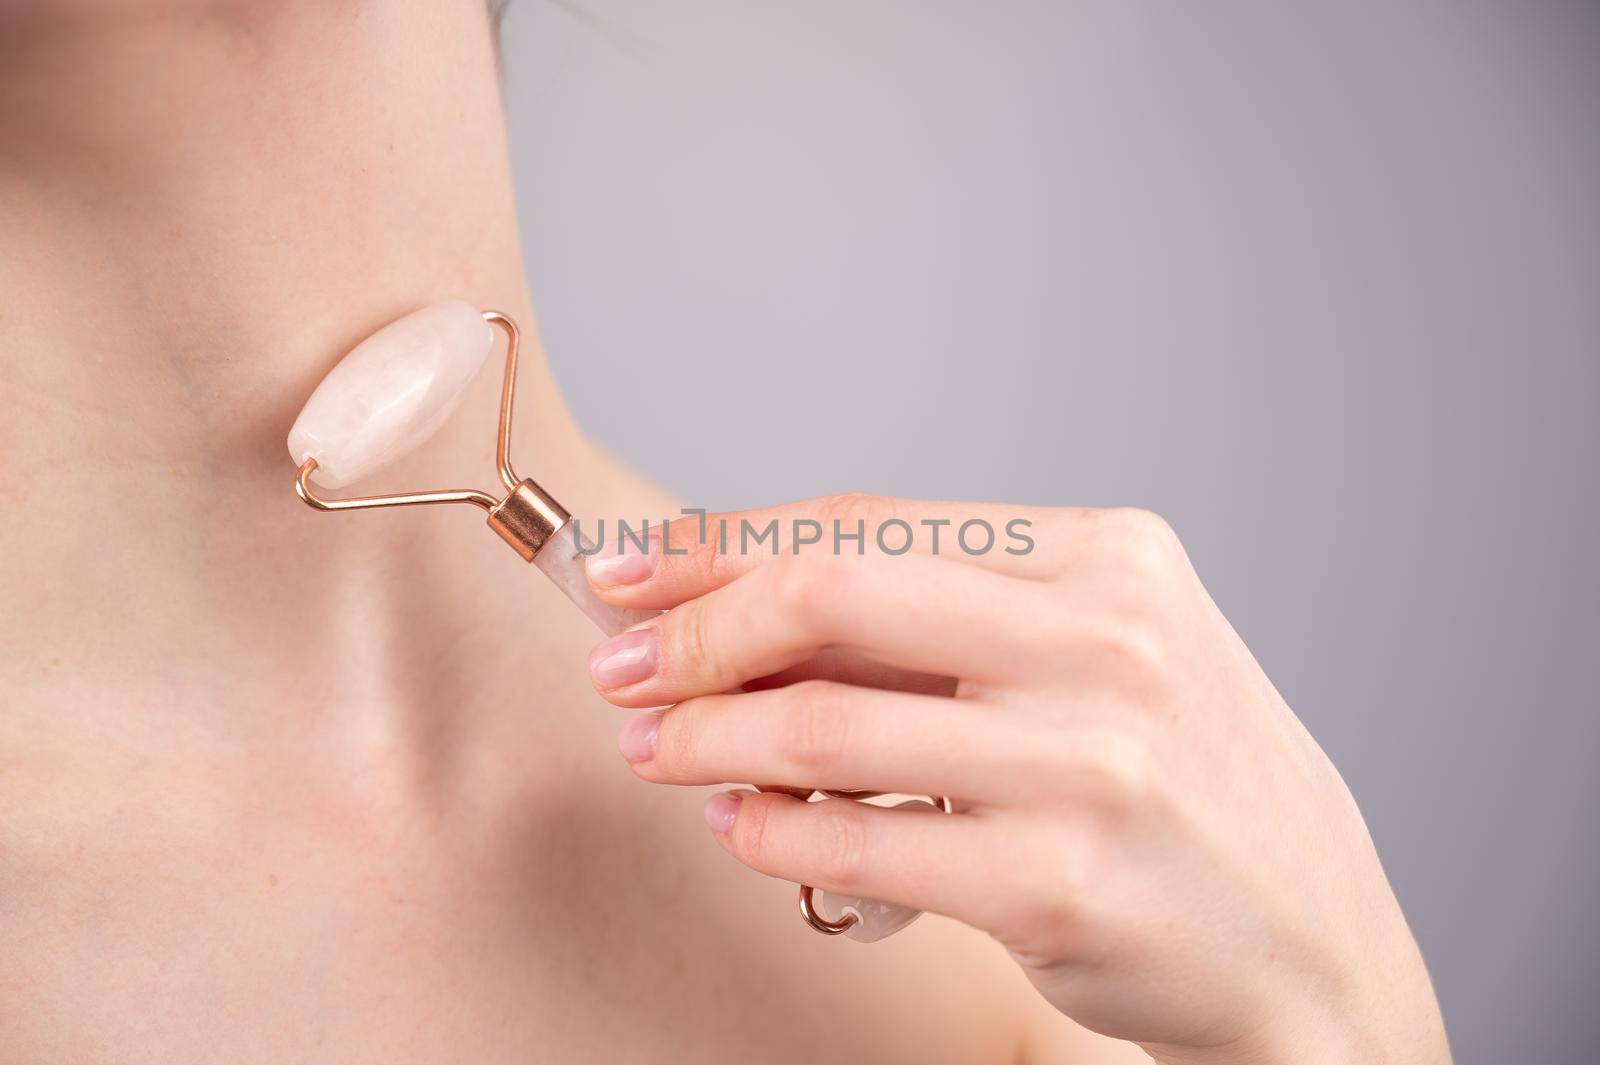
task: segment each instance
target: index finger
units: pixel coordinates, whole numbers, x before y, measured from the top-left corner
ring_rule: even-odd
[[[997,504],[921,501],[852,493],[818,498],[766,508],[722,514],[693,514],[650,529],[648,539],[632,528],[631,535],[612,536],[585,562],[589,581],[601,598],[620,607],[667,609],[718,588],[776,558],[803,553],[911,555],[936,555],[1024,579],[1047,579],[1056,573],[1056,552],[1044,549],[1040,539],[1053,524],[1048,509]]]

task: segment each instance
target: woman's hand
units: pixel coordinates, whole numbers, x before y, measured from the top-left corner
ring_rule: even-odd
[[[676,706],[631,720],[619,741],[636,774],[649,781],[686,786],[748,781],[797,789],[857,789],[951,796],[955,815],[897,811],[834,798],[809,804],[785,793],[737,791],[713,797],[706,814],[720,843],[744,864],[770,875],[946,914],[987,931],[1005,945],[1050,1003],[1089,1028],[1141,1043],[1160,1061],[1445,1063],[1450,1058],[1429,980],[1354,802],[1333,766],[1300,724],[1207,595],[1170,528],[1148,512],[1027,509],[841,496],[764,512],[679,520],[643,554],[607,548],[589,561],[590,580],[608,602],[670,612],[595,649],[589,667],[600,693],[620,707]],[[740,552],[741,520],[759,533],[776,517],[781,540]],[[997,535],[988,551],[981,526],[955,537],[969,519],[984,519]]]

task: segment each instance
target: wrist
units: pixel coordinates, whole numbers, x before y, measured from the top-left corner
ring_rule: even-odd
[[[1432,985],[1415,944],[1407,937],[1406,947],[1384,966],[1373,965],[1370,979],[1346,986],[1341,993],[1323,992],[1299,996],[1295,1002],[1280,1002],[1239,1036],[1215,1045],[1180,1046],[1144,1044],[1143,1049],[1160,1065],[1450,1065],[1452,1059],[1442,1018]]]
[[[1315,1020],[1277,1021],[1241,1039],[1213,1046],[1193,1047],[1140,1044],[1158,1065],[1392,1065],[1451,1065],[1451,1058],[1442,1023],[1431,1003],[1428,1011],[1390,1023],[1384,1018],[1326,1017]]]

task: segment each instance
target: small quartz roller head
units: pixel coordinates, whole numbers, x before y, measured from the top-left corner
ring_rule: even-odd
[[[463,300],[450,300],[419,309],[387,325],[352,349],[327,375],[304,406],[288,435],[289,452],[297,466],[315,459],[311,480],[325,488],[342,488],[368,476],[419,446],[435,433],[451,415],[486,362],[494,343],[494,329],[481,313]]]
[[[606,633],[616,633],[649,618],[652,613],[617,609],[597,599],[585,579],[583,557],[592,547],[581,539],[569,513],[534,481],[517,477],[509,458],[519,330],[509,317],[497,311],[482,312],[462,300],[450,300],[419,309],[387,325],[352,349],[320,382],[289,432],[288,449],[297,467],[295,487],[301,499],[316,510],[335,511],[464,502],[486,510],[488,524],[521,558],[535,564]],[[502,497],[473,490],[435,491],[336,499],[320,495],[315,488],[341,488],[369,476],[422,444],[448,420],[491,353],[497,328],[506,337],[506,359],[497,442],[497,464],[505,493]]]

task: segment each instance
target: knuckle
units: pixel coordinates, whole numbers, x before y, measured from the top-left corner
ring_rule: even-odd
[[[1013,883],[1010,890],[996,895],[994,922],[997,936],[1025,966],[1051,965],[1077,954],[1087,920],[1085,904],[1091,876],[1084,849],[1073,836],[1044,843],[1035,851],[1043,860],[1035,873]]]
[[[1103,622],[1099,643],[1100,657],[1119,675],[1144,685],[1156,681],[1167,673],[1169,655],[1162,627],[1143,611],[1134,611],[1127,615]]]
[[[1045,509],[1039,519],[1041,525],[1060,535],[1064,540],[1080,536],[1099,521],[1105,512],[1091,507],[1075,506],[1060,506]]]
[[[718,674],[713,648],[716,642],[710,639],[707,611],[699,601],[690,601],[670,611],[663,623],[666,629],[665,652],[668,667],[681,678],[696,675],[714,676]]]
[[[1069,862],[1052,868],[1054,877],[1028,901],[1029,909],[1026,919],[1032,926],[1037,940],[1049,945],[1050,954],[1070,953],[1065,946],[1074,939],[1084,920],[1081,891],[1074,865]]]
[[[826,531],[831,532],[834,520],[847,530],[853,530],[858,522],[865,524],[869,532],[879,523],[895,516],[896,509],[895,502],[891,497],[862,492],[846,492],[825,497],[821,500],[818,510],[818,520],[822,522]]]
[[[1098,524],[1102,512],[1086,507],[1051,507],[1029,516],[1034,526],[1031,533],[1038,549],[1045,552],[1045,576],[1058,582],[1075,571],[1093,545],[1093,533]]]
[[[1185,558],[1182,546],[1175,532],[1165,520],[1153,512],[1137,508],[1121,508],[1107,513],[1111,528],[1112,550],[1123,563],[1135,573],[1147,577],[1164,578],[1172,573]]]
[[[691,769],[696,763],[701,731],[698,711],[689,704],[681,704],[663,714],[657,733],[656,750],[651,763],[658,771],[669,774],[681,774]]]
[[[1143,741],[1125,734],[1107,732],[1086,739],[1082,746],[1075,773],[1085,791],[1109,808],[1125,809],[1142,804],[1154,791],[1159,778],[1152,752]]]
[[[1176,543],[1176,535],[1167,521],[1158,514],[1148,509],[1137,507],[1120,507],[1111,511],[1125,534],[1131,537],[1143,539],[1153,542]]]
[[[829,799],[815,804],[814,833],[814,864],[818,872],[817,879],[839,891],[850,891],[858,884],[865,868],[868,846],[866,821],[849,799]]]
[[[746,864],[757,869],[766,869],[771,865],[768,859],[770,847],[767,829],[771,804],[758,795],[750,795],[742,801],[731,839],[735,853]]]
[[[849,746],[847,731],[848,717],[842,706],[843,694],[838,685],[822,680],[806,680],[792,686],[787,692],[788,702],[781,727],[784,758],[803,776],[796,781],[804,784],[804,774],[826,773],[840,765]]]
[[[811,556],[791,559],[781,567],[781,575],[778,581],[778,598],[788,612],[806,623],[823,624],[838,608],[839,604],[848,600],[852,569],[835,559]]]
[[[1157,605],[1146,605],[1125,599],[1100,605],[1081,612],[1068,611],[1056,618],[1046,613],[1039,640],[1058,651],[1054,664],[1079,688],[1140,703],[1163,701],[1172,695],[1179,671],[1177,653],[1168,624]]]
[[[705,549],[711,537],[701,538],[701,519],[699,515],[689,515],[668,521],[661,528],[651,530],[651,547],[661,552],[657,563],[665,570],[678,570],[687,569],[702,571],[709,566],[708,553]],[[708,529],[715,528],[708,515],[706,519],[709,524]]]
[[[695,538],[687,545],[688,554],[675,557],[675,563],[696,586],[702,588],[712,586],[716,583],[720,573],[728,563],[727,557],[715,547],[714,531],[704,543]],[[663,551],[662,564],[674,565],[674,561],[669,563]]]

